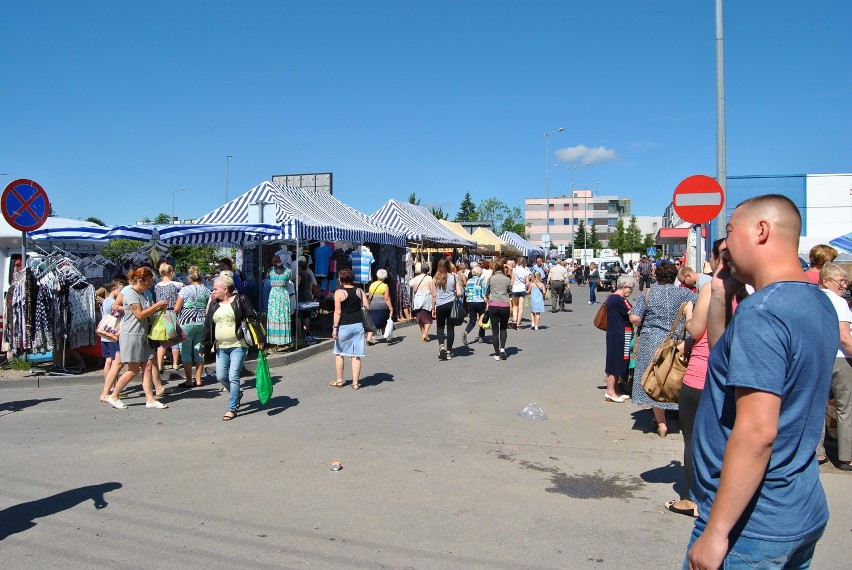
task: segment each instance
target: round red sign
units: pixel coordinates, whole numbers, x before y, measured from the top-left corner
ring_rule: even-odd
[[[50,213],[50,205],[48,197],[44,189],[35,181],[23,179],[17,179],[7,185],[0,198],[0,210],[9,225],[18,230],[24,232],[36,230],[43,225]]]
[[[724,200],[724,192],[716,180],[706,175],[693,175],[683,180],[676,188],[673,194],[673,207],[678,216],[684,220],[693,224],[702,224],[712,221],[721,211]]]

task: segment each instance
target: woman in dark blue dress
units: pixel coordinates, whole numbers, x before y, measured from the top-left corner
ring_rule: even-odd
[[[629,320],[629,312],[633,308],[628,298],[636,285],[636,281],[632,276],[623,275],[618,278],[615,292],[609,296],[606,302],[607,317],[605,370],[607,387],[604,401],[618,403],[622,403],[631,397],[627,395],[620,395],[618,391],[618,378],[626,379],[628,372],[630,353],[629,349],[634,331]]]

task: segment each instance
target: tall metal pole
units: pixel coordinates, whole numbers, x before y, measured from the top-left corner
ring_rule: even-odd
[[[172,211],[171,212],[171,223],[174,223],[175,213],[175,199],[176,193],[181,192],[185,190],[185,188],[181,188],[181,189],[173,191]]]
[[[727,201],[726,180],[727,176],[726,159],[726,127],[724,73],[723,26],[723,0],[716,0],[716,88],[717,110],[717,180],[723,191],[722,209],[716,219],[716,240],[726,237],[727,211]]]
[[[235,156],[233,155],[226,155],[226,162],[225,185],[225,203],[229,202],[228,201],[229,185],[229,160]]]
[[[550,135],[565,131],[560,126],[557,130],[544,134],[546,141],[546,225],[544,235],[549,236],[550,227],[550,166],[549,143]],[[547,239],[548,245],[546,247],[543,240],[543,247],[549,248],[550,239]]]

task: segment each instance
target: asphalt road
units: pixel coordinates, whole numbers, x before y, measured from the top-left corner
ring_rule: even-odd
[[[682,439],[674,422],[667,439],[650,432],[651,412],[631,405],[603,402],[604,334],[590,325],[596,308],[581,302],[587,290],[575,287],[574,312],[543,316],[543,330],[509,331],[509,360],[494,362],[489,344],[457,348],[454,360],[439,363],[437,342],[422,343],[415,327],[400,327],[401,343],[368,347],[360,391],[328,387],[334,376],[332,353],[325,351],[272,370],[277,381],[273,400],[263,409],[249,390],[238,418],[222,423],[227,400],[214,383],[174,396],[167,410],[147,410],[137,390],[127,399],[129,410],[116,410],[98,402],[99,377],[33,385],[9,380],[0,384],[0,474],[0,551],[3,568],[409,568],[679,568],[693,520],[662,509],[681,479]],[[850,557],[849,535],[852,525],[851,477],[826,464],[822,475],[833,516],[817,551],[814,568],[834,568]],[[521,418],[516,411],[535,401],[549,414],[544,422]],[[343,463],[341,472],[328,468],[335,459]]]

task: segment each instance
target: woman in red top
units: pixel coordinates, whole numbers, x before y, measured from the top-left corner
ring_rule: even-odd
[[[810,269],[805,271],[805,275],[813,284],[819,284],[819,273],[823,266],[828,262],[832,262],[838,255],[838,251],[834,248],[828,245],[820,244],[811,248],[809,252]]]

